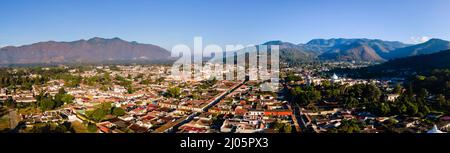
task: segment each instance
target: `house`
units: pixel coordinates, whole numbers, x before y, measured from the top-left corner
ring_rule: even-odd
[[[6,96],[7,90],[6,88],[0,88],[0,96]]]
[[[287,109],[280,109],[276,110],[270,110],[264,111],[264,115],[267,116],[290,116],[292,115],[292,111],[291,111]]]
[[[139,126],[138,124],[133,124],[128,128],[131,130],[135,132],[136,133],[144,133],[149,132],[149,129],[146,127]]]
[[[247,113],[247,109],[246,109],[241,106],[237,106],[235,109],[234,114],[237,115],[243,116]]]
[[[387,101],[393,102],[394,101],[401,95],[397,94],[388,94],[386,98],[387,98]]]
[[[104,122],[102,122],[97,124],[97,126],[100,130],[101,133],[111,133],[113,132],[113,128],[117,127],[116,126],[116,125],[108,121]]]
[[[246,115],[249,119],[257,119],[262,117],[263,115],[264,117],[264,110],[260,110],[252,109],[251,110],[250,109]]]
[[[31,97],[18,97],[15,99],[16,103],[34,103],[38,101],[35,99],[36,98]]]
[[[210,129],[196,127],[188,125],[184,125],[180,127],[178,133],[210,133]]]
[[[130,121],[134,119],[135,118],[131,115],[126,115],[118,117],[120,119],[126,121]]]

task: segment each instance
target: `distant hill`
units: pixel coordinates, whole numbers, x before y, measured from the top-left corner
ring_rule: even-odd
[[[341,38],[337,39],[318,39],[312,40],[306,44],[312,46],[318,46],[323,48],[324,51],[325,52],[318,57],[323,60],[354,61],[382,61],[386,60],[379,55],[382,54],[386,54],[393,50],[409,46],[400,42],[394,41],[384,41],[376,39],[346,39]]]
[[[142,44],[135,42],[130,42],[117,38],[108,39],[96,37],[88,40],[81,40],[70,42],[57,42],[53,41],[43,42],[27,45],[17,47],[11,46],[0,48],[0,65],[33,64],[90,63],[149,63],[173,61],[170,56],[170,52],[158,46],[149,44]],[[330,39],[314,39],[304,44],[295,44],[278,40],[265,42],[261,45],[280,45],[280,60],[291,65],[319,60],[334,61],[358,61],[365,62],[369,61],[376,62],[383,62],[392,59],[424,54],[429,54],[438,52],[444,50],[450,49],[450,42],[439,39],[432,39],[422,44],[412,45],[406,44],[396,41],[387,41],[376,39],[367,39],[363,38],[359,39],[334,38]]]
[[[292,63],[298,62],[301,61],[305,62],[306,61],[310,61],[316,58],[316,57],[321,53],[313,49],[306,47],[303,45],[297,45],[292,43],[279,41],[270,41],[262,44],[263,45],[268,45],[270,48],[270,45],[279,45],[280,53],[280,60],[285,62]]]
[[[382,56],[387,59],[391,59],[405,57],[417,55],[435,53],[444,50],[450,49],[450,42],[448,41],[443,40],[439,39],[432,39],[424,43],[411,46],[394,50],[387,54],[383,54]]]
[[[331,71],[331,73],[335,73],[355,78],[372,78],[395,77],[409,77],[415,74],[426,74],[431,72],[435,69],[450,69],[450,50],[446,50],[440,52],[429,54],[400,58],[388,61],[380,64],[362,68],[356,69],[350,69],[346,68],[342,69],[338,68]]]
[[[287,42],[277,41],[270,41],[263,44],[266,45],[280,45],[281,55],[280,59],[288,63],[295,62],[293,63],[307,61],[314,59],[333,61],[360,61],[365,62],[369,61],[376,62],[383,62],[392,59],[418,55],[435,53],[444,50],[450,49],[450,42],[439,39],[432,39],[424,43],[415,45],[405,44],[398,41],[387,41],[376,39],[367,39],[363,38],[359,39],[334,38],[330,39],[314,39],[305,44],[295,44]]]
[[[416,71],[420,71],[436,69],[450,69],[450,50],[446,50],[439,52],[430,54],[422,55],[418,55],[414,56],[395,59],[381,64],[369,67],[368,68],[369,71],[396,71],[401,70]]]
[[[164,61],[170,59],[170,52],[158,46],[149,44],[142,44],[135,42],[129,42],[118,38],[106,39],[97,37],[87,40],[81,40],[70,42],[54,42],[56,41],[41,42],[33,44],[16,47],[12,46],[4,47],[0,49],[0,65],[19,64],[34,64],[69,63],[94,63],[107,62],[122,61],[120,62],[129,61]]]
[[[379,56],[373,48],[372,48],[367,44],[363,42],[354,42],[352,43],[347,45],[343,45],[336,47],[331,48],[330,50],[326,52],[319,56],[320,59],[325,60],[329,60],[350,61],[383,61],[384,59]]]
[[[385,61],[385,59],[379,55],[382,54],[386,54],[393,50],[401,48],[411,46],[397,41],[385,41],[377,39],[356,39],[334,38],[331,39],[314,39],[305,44],[295,44],[287,42],[277,41],[270,41],[263,44],[264,45],[280,45],[281,56],[280,58],[286,62],[291,63],[289,62],[307,61],[313,59],[327,60],[346,61]]]
[[[366,38],[359,39],[355,39],[334,38],[330,39],[314,39],[308,42],[306,45],[310,46],[314,46],[318,47],[323,48],[324,51],[326,51],[333,48],[338,48],[342,46],[347,46],[356,43],[366,44],[378,53],[384,52],[388,52],[395,49],[409,46],[410,45],[406,44],[396,41],[385,41],[377,39],[364,39]]]

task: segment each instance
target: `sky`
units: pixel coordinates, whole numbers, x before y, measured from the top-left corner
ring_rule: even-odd
[[[51,40],[58,41],[71,41],[96,37],[110,38],[117,37],[129,41],[154,44],[169,49],[178,44],[193,44],[193,38],[199,36],[203,38],[203,43],[223,45],[230,44],[259,44],[272,40],[279,40],[295,43],[305,43],[312,39],[319,38],[371,38],[400,41],[407,43],[419,43],[432,38],[438,38],[450,40],[450,1],[446,0],[150,0],[15,0],[0,0],[0,46],[12,45],[16,46]]]

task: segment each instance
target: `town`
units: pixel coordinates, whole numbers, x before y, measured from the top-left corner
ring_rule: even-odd
[[[1,132],[41,133],[208,133],[373,133],[395,132],[400,133],[441,133],[450,131],[450,117],[447,111],[432,110],[432,106],[420,106],[410,102],[397,106],[408,98],[404,95],[413,95],[414,99],[418,99],[447,108],[449,102],[440,95],[434,95],[426,91],[422,94],[409,93],[409,88],[403,85],[406,78],[368,79],[359,79],[338,75],[331,71],[334,68],[351,68],[367,66],[367,63],[329,62],[323,64],[282,67],[280,76],[282,81],[278,84],[278,91],[265,91],[260,88],[264,80],[235,79],[222,80],[206,77],[182,80],[171,77],[169,65],[140,65],[136,64],[126,65],[59,66],[24,68],[5,68],[1,70],[0,91],[1,114],[0,127]]]

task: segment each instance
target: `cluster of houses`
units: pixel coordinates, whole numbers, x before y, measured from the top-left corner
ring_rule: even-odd
[[[335,102],[328,102],[324,101],[316,104],[316,108],[321,108],[317,111],[309,110],[305,108],[301,108],[301,119],[306,128],[307,131],[316,132],[318,133],[334,131],[341,125],[343,120],[355,120],[362,126],[359,132],[366,133],[377,133],[389,131],[403,133],[403,132],[420,133],[426,132],[433,128],[435,132],[447,132],[450,126],[449,117],[447,116],[428,116],[426,117],[432,120],[437,120],[436,125],[434,125],[423,120],[424,118],[400,116],[394,116],[384,117],[376,116],[370,113],[359,110],[352,110],[344,109]],[[342,78],[335,74],[330,77],[326,77],[319,75],[321,72],[330,70],[326,66],[318,68],[309,68],[297,69],[289,68],[289,71],[294,72],[294,75],[302,78],[301,80],[288,82],[289,85],[320,85],[326,82],[348,86],[352,86],[358,84],[374,84],[382,90],[390,94],[384,94],[383,97],[388,101],[393,102],[401,95],[393,92],[395,85],[403,83],[404,79],[402,78],[389,78],[377,80]],[[343,63],[333,63],[335,67]],[[347,67],[352,67],[351,65],[347,65]]]
[[[40,123],[54,123],[61,124],[65,122],[81,121],[81,120],[77,118],[75,114],[71,108],[66,108],[62,109],[56,110],[41,112],[43,113],[29,114],[20,114],[21,116],[22,121],[28,126],[32,126],[33,124]]]
[[[121,107],[125,112],[126,115],[104,121],[96,124],[100,132],[105,133],[110,133],[133,132],[139,133],[152,132],[166,132],[172,130],[185,129],[189,131],[189,125],[193,125],[199,117],[184,125],[189,116],[197,112],[203,112],[209,106],[219,97],[227,92],[231,88],[236,87],[238,83],[230,81],[218,81],[215,85],[209,86],[201,92],[197,91],[197,87],[203,84],[198,81],[191,81],[187,83],[183,81],[175,82],[177,80],[172,80],[175,84],[179,85],[183,84],[180,97],[168,97],[164,96],[169,87],[174,86],[167,83],[168,81],[157,84],[150,84],[146,86],[132,95],[126,93],[126,88],[115,84],[109,91],[103,91],[94,87],[84,86],[74,89],[68,88],[67,91],[75,97],[75,105],[83,110],[79,111],[82,115],[87,110],[95,109],[96,105],[106,102],[112,102],[113,107]],[[141,69],[134,69],[129,71],[129,76],[133,72],[139,72]],[[194,125],[197,125],[204,122],[206,118],[203,118]],[[197,92],[198,97],[192,97],[193,92]],[[122,73],[124,68],[122,66]],[[113,70],[111,74],[115,72]]]
[[[276,121],[286,123],[291,126],[293,126],[292,115],[293,117],[292,110],[288,106],[287,102],[278,99],[276,94],[272,93],[266,93],[261,91],[258,82],[250,81],[232,92],[219,102],[219,103],[207,111],[209,113],[221,116],[224,121],[219,130],[221,132],[251,133],[260,132],[272,128],[270,124]]]

